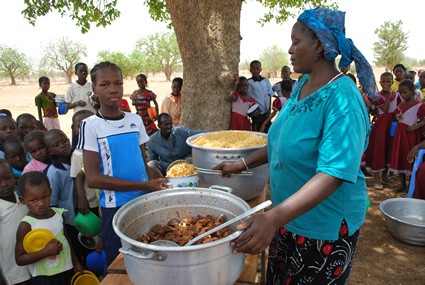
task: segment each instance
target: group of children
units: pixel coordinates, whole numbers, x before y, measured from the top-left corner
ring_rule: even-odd
[[[283,66],[281,70],[281,78],[283,79],[272,86],[269,79],[261,76],[261,61],[255,60],[250,63],[250,70],[252,77],[248,79],[245,77],[239,77],[236,73],[234,76],[234,87],[229,94],[228,99],[232,104],[232,109],[230,125],[230,130],[238,130],[263,132],[267,133],[272,120],[284,105],[298,82],[290,78],[291,71],[289,66]],[[271,106],[270,101],[273,96],[275,98]]]
[[[100,216],[102,223],[101,235],[105,243],[99,243],[97,250],[104,246],[108,266],[115,258],[121,245],[120,240],[112,229],[112,219],[117,210],[127,202],[149,192],[167,188],[166,178],[151,179],[146,165],[144,145],[149,138],[140,115],[120,111],[120,104],[123,94],[123,81],[121,71],[114,63],[102,62],[91,69],[91,82],[92,90],[89,95],[85,90],[88,101],[81,102],[83,96],[73,102],[66,102],[70,107],[85,106],[89,103],[97,110],[96,114],[85,108],[75,111],[72,120],[73,135],[80,139],[74,151],[69,139],[63,131],[57,128],[47,129],[48,124],[43,125],[31,114],[21,114],[15,122],[9,110],[0,110],[0,231],[3,242],[0,246],[0,281],[4,280],[8,284],[69,284],[74,273],[81,272],[85,266],[85,258],[89,251],[78,242],[78,232],[74,224],[74,218],[78,212],[84,214],[91,211]],[[43,249],[35,252],[26,252],[24,245],[24,237],[33,230],[42,228],[49,230],[54,236]],[[42,95],[49,100],[55,97],[49,94],[45,77],[41,81]]]
[[[407,188],[406,175],[411,175],[412,171],[412,160],[407,158],[412,149],[418,145],[424,138],[423,126],[425,125],[425,106],[423,93],[425,89],[425,75],[422,71],[419,75],[419,81],[415,84],[415,76],[413,71],[406,71],[406,68],[401,64],[397,64],[393,69],[393,74],[389,72],[385,72],[381,74],[380,79],[381,90],[374,96],[372,102],[377,110],[377,117],[373,124],[369,140],[369,144],[365,154],[365,166],[373,173],[374,179],[374,188],[378,190],[384,189],[383,180],[387,169],[392,173],[398,174],[399,178],[399,185],[394,192],[407,193]],[[396,128],[395,131],[391,132],[391,128]]]

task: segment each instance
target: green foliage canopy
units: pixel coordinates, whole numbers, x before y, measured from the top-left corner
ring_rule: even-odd
[[[36,19],[41,16],[44,16],[55,9],[61,16],[68,16],[75,21],[77,26],[81,28],[81,33],[86,33],[90,28],[92,23],[96,23],[96,26],[100,26],[104,27],[110,24],[120,16],[120,12],[116,9],[117,0],[57,0],[51,1],[29,0],[24,0],[26,7],[22,12],[23,16],[33,25],[35,25]]]
[[[112,62],[116,64],[121,68],[122,74],[124,78],[129,77],[133,77],[138,71],[138,67],[136,63],[132,60],[130,56],[128,56],[121,52],[114,52],[103,50],[98,53],[98,61],[108,61]]]
[[[378,41],[374,42],[373,47],[374,54],[375,60],[375,64],[379,66],[384,66],[386,70],[390,70],[396,64],[402,62],[403,58],[404,58],[403,53],[407,48],[408,33],[403,31],[402,25],[404,24],[399,20],[395,22],[389,21],[385,21],[384,24],[375,30],[375,34],[378,36]]]
[[[136,43],[136,51],[140,51],[140,55],[146,58],[146,62],[145,66],[150,70],[157,71],[158,69],[164,73],[167,80],[171,80],[171,75],[181,67],[181,58],[180,53],[175,34],[172,31],[167,33],[156,33],[140,39]]]
[[[259,59],[262,64],[262,69],[274,72],[276,72],[280,71],[282,67],[288,63],[288,55],[283,49],[276,45],[274,45],[264,49],[262,53],[259,58]]]
[[[0,77],[9,77],[11,81],[11,85],[16,85],[16,77],[28,75],[30,72],[30,65],[29,60],[24,54],[20,52],[16,49],[5,45],[0,45]]]

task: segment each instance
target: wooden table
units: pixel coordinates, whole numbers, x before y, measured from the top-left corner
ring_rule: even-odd
[[[112,263],[107,269],[108,275],[102,280],[101,285],[113,285],[117,284],[122,285],[130,285],[132,284],[127,274],[124,261],[123,255],[120,253],[116,259]],[[258,268],[258,262],[260,257],[264,258],[264,254],[260,255],[251,255],[247,254],[245,260],[245,264],[241,274],[235,285],[255,284]],[[265,201],[267,191],[269,190],[267,184],[266,186],[261,194],[255,198],[249,201],[247,201],[250,206],[253,207]],[[260,268],[262,275],[264,268]]]

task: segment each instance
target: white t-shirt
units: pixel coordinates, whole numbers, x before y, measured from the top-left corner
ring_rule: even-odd
[[[30,279],[31,278],[28,266],[20,266],[16,264],[15,257],[16,233],[21,220],[28,212],[28,208],[23,204],[19,202],[18,195],[14,192],[17,203],[13,203],[0,199],[0,264],[1,270],[7,284],[16,284]]]
[[[87,103],[84,107],[78,106],[77,106],[73,108],[74,112],[75,113],[80,110],[89,110],[93,112],[93,113],[97,113],[91,102],[90,97],[93,93],[92,87],[92,83],[87,81],[85,85],[83,86],[82,86],[76,82],[70,83],[72,84],[68,87],[65,99],[66,104],[67,103],[73,103],[80,100],[81,100]]]
[[[71,163],[70,174],[71,178],[76,178],[78,174],[82,171],[83,163],[83,154],[81,149],[75,149],[71,157]],[[99,206],[99,204],[98,200],[96,196],[96,190],[87,186],[86,179],[84,183],[84,188],[87,200],[88,200],[89,206],[90,208],[94,208]]]

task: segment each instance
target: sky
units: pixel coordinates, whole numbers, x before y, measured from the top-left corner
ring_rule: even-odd
[[[61,18],[57,13],[52,13],[38,19],[35,26],[30,25],[21,15],[24,5],[22,0],[3,0],[0,12],[0,43],[17,48],[21,52],[34,59],[40,58],[44,47],[50,42],[62,37],[67,37],[72,40],[86,45],[88,54],[86,58],[81,59],[91,66],[96,62],[98,51],[103,50],[117,51],[128,53],[132,51],[137,40],[150,34],[169,31],[164,23],[153,22],[149,17],[148,10],[143,4],[144,0],[118,0],[118,8],[121,12],[121,16],[111,25],[105,28],[92,27],[88,34],[81,34],[80,30],[70,18]],[[419,7],[422,0],[409,1],[409,5],[404,5],[398,0],[338,0],[340,10],[346,11],[346,31],[347,37],[352,38],[357,47],[372,64],[374,59],[372,50],[374,41],[379,40],[373,31],[388,20],[396,21],[402,19],[404,29],[408,34],[408,48],[404,55],[418,59],[425,59],[425,56],[420,39],[421,33],[419,29],[423,12]],[[265,9],[256,0],[246,0],[242,5],[241,28],[241,61],[257,59],[265,48],[276,45],[287,51],[290,45],[290,33],[295,20],[291,19],[282,24],[269,23],[262,26],[256,22],[264,13]]]

